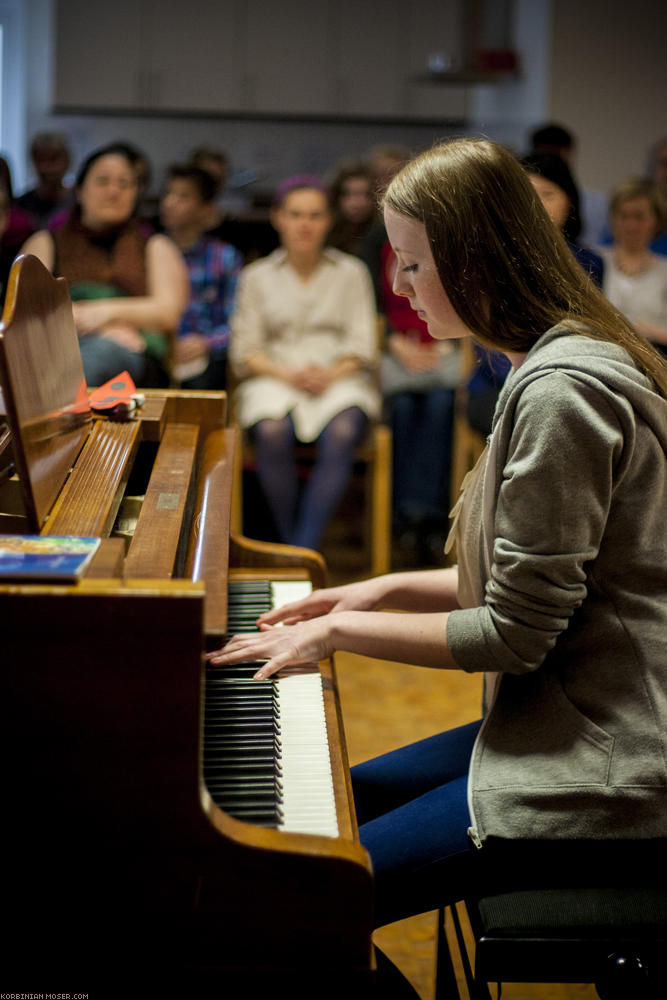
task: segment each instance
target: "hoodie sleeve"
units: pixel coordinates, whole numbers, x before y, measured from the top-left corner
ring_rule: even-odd
[[[446,636],[455,661],[467,671],[493,670],[521,673],[538,668],[587,594],[587,566],[598,554],[610,509],[612,495],[623,457],[632,444],[634,418],[628,402],[570,373],[552,370],[526,384],[515,407],[497,493],[491,573],[486,585],[485,602],[481,607],[451,612]]]

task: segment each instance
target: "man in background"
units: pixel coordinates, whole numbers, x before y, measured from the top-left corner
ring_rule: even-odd
[[[16,199],[16,204],[31,216],[37,229],[46,229],[52,217],[71,206],[73,199],[73,191],[63,183],[70,166],[70,153],[64,137],[58,133],[39,133],[33,137],[30,148],[30,155],[37,181],[35,186]]]

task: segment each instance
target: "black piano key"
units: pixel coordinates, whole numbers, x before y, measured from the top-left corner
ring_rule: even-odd
[[[255,682],[254,675],[265,660],[229,666],[207,665],[204,710],[204,736],[203,759],[204,777],[209,793],[218,806],[236,818],[252,823],[274,827],[280,822],[282,794],[280,786],[281,765],[280,729],[276,716],[275,684],[273,680]],[[269,580],[230,581],[228,600],[228,635],[257,631],[256,619],[273,606],[272,589]]]

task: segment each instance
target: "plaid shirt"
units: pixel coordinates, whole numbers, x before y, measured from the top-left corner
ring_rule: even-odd
[[[229,323],[234,307],[237,281],[242,262],[242,256],[236,248],[215,238],[203,236],[183,254],[188,267],[191,287],[189,304],[181,320],[178,332],[180,336],[194,332],[205,334],[211,345],[211,357],[225,356],[230,334]]]

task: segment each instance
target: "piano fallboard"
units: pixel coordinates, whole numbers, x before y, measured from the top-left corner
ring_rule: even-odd
[[[278,830],[247,823],[220,810],[205,786],[202,761],[204,668],[203,586],[189,581],[113,581],[92,578],[73,586],[0,586],[0,629],[3,636],[0,699],[3,792],[6,815],[16,819],[3,828],[5,902],[14,914],[5,949],[12,961],[51,973],[71,968],[71,940],[78,941],[76,965],[93,975],[125,961],[204,981],[218,976],[263,981],[269,972],[296,992],[332,966],[340,983],[367,983],[371,974],[372,880],[370,864],[356,831],[333,663],[320,664],[339,835]]]

